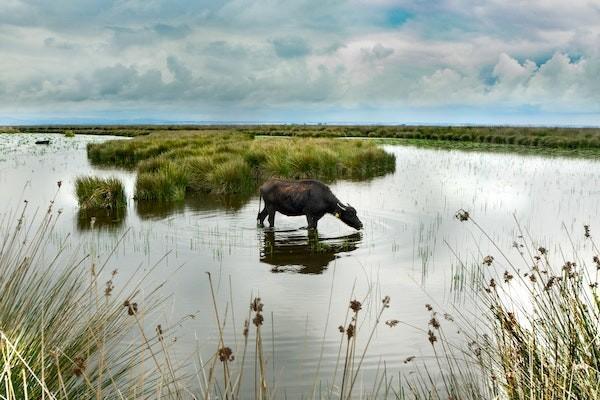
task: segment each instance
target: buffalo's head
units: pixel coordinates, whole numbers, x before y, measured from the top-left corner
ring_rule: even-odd
[[[337,204],[336,216],[343,222],[353,228],[358,230],[362,229],[363,225],[359,219],[357,215],[356,209],[349,205],[350,204],[343,205],[340,203]]]

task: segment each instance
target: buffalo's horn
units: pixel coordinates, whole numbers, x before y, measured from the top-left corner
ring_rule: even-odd
[[[346,207],[342,205],[342,204],[338,202],[337,205],[341,210],[345,211],[346,209]]]

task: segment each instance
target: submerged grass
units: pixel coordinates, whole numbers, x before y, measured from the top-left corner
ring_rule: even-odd
[[[84,177],[78,177],[75,182],[75,190],[79,205],[83,209],[87,210],[96,209],[109,209],[114,210],[122,208],[126,205],[126,197],[123,185],[121,181],[114,177],[104,178],[89,176]]]
[[[261,140],[244,133],[207,131],[198,132],[156,133],[126,141],[122,140],[88,144],[88,156],[93,163],[138,169],[135,198],[141,200],[168,201],[182,200],[187,193],[199,192],[213,194],[244,194],[254,191],[260,182],[270,177],[293,178],[312,178],[330,181],[337,179],[363,179],[391,172],[395,169],[395,157],[374,144],[361,141],[342,141],[331,139],[277,139]]]

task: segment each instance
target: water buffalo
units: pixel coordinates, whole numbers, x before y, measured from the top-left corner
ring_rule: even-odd
[[[296,216],[305,215],[308,223],[308,229],[316,229],[319,220],[327,213],[334,215],[346,224],[358,230],[362,229],[362,224],[358,217],[355,209],[348,204],[343,205],[331,191],[328,186],[316,180],[307,180],[291,181],[275,179],[270,179],[260,187],[259,210],[260,208],[260,199],[264,199],[265,207],[258,213],[257,220],[258,224],[262,227],[267,214],[270,226],[274,228],[275,213],[279,212],[288,216]]]

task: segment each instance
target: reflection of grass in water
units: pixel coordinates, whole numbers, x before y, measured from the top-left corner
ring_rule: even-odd
[[[82,231],[93,230],[91,229],[108,230],[117,230],[123,226],[126,216],[127,207],[121,207],[113,210],[101,209],[79,209],[77,215],[77,228]]]
[[[253,192],[261,181],[272,176],[287,178],[316,178],[325,180],[346,179],[363,179],[391,172],[395,167],[395,157],[373,144],[360,141],[335,141],[330,139],[254,140],[251,135],[226,132],[218,133],[203,132],[187,133],[158,133],[125,141],[110,141],[98,144],[94,143],[88,145],[88,156],[93,163],[138,168],[138,179],[136,185],[136,198],[142,200],[175,201],[183,199],[187,193],[240,194]]]

